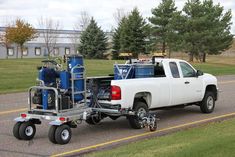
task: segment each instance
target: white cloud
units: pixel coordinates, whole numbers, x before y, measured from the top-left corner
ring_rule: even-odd
[[[11,20],[17,17],[21,17],[31,23],[36,27],[37,27],[38,20],[41,16],[45,17],[49,17],[53,19],[58,20],[63,23],[64,29],[73,29],[74,24],[78,21],[81,11],[86,11],[97,20],[98,24],[105,30],[110,30],[115,23],[113,16],[114,12],[116,12],[117,8],[121,8],[127,12],[129,12],[135,7],[137,7],[145,18],[151,16],[151,9],[157,6],[160,2],[160,0],[19,0],[0,0],[0,25],[3,26],[11,19]],[[219,0],[214,0],[215,3],[219,3],[224,6],[225,10],[232,9],[233,15],[233,26],[232,31],[235,35],[235,4],[233,0],[225,0],[227,1]],[[186,0],[176,0],[176,6],[181,10]]]

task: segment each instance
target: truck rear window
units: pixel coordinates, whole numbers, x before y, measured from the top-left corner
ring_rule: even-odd
[[[160,62],[156,62],[154,68],[154,76],[157,77],[166,77],[165,74],[164,67],[163,69],[163,64]]]

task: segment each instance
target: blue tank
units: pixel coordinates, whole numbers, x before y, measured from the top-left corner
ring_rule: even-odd
[[[65,71],[61,71],[60,74],[60,81],[61,79],[60,88],[63,89],[69,89],[70,87],[70,76],[69,72]]]
[[[84,91],[84,79],[80,79],[78,78],[83,78],[83,76],[84,68],[78,68],[73,71],[73,73],[79,73],[75,75],[75,78],[78,79],[74,81],[74,91],[76,92],[80,92]],[[83,57],[80,55],[71,55],[69,56],[68,57],[67,65],[68,73],[69,71],[72,75],[72,68],[77,65],[81,66],[85,65],[83,63]],[[84,99],[84,95],[82,93],[80,94],[75,94],[74,99],[76,101],[80,101]]]
[[[134,70],[135,68],[135,78],[143,78],[154,77],[154,65],[150,65],[150,64],[148,65],[144,64],[146,65],[142,64],[136,64]]]

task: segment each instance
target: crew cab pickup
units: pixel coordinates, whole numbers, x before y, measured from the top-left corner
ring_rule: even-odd
[[[218,98],[218,92],[217,81],[216,77],[210,74],[204,73],[196,69],[186,61],[177,59],[173,59],[155,58],[154,63],[154,73],[154,77],[144,78],[123,79],[117,80],[110,80],[111,92],[109,100],[99,100],[99,102],[104,107],[112,109],[116,108],[122,111],[131,111],[136,113],[136,115],[141,115],[145,114],[149,112],[149,110],[166,108],[173,107],[181,105],[185,106],[190,105],[198,105],[203,113],[212,113],[215,107],[215,102]],[[141,128],[138,116],[127,116],[129,120],[130,124],[133,128]],[[121,115],[109,114],[113,118]]]

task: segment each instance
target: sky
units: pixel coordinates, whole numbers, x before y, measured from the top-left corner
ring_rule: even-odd
[[[151,9],[157,6],[162,0],[0,0],[0,26],[6,26],[6,24],[12,21],[17,18],[21,18],[32,24],[35,28],[39,28],[38,22],[41,17],[48,18],[61,22],[61,28],[63,29],[70,30],[74,29],[75,23],[76,25],[81,17],[81,11],[86,11],[89,15],[94,17],[98,24],[105,31],[110,31],[114,27],[116,27],[116,23],[114,18],[114,14],[119,8],[125,12],[129,12],[135,7],[137,7],[141,13],[143,17],[151,17]],[[215,4],[219,3],[223,6],[225,10],[232,9],[233,18],[232,20],[233,24],[231,30],[234,35],[235,33],[235,0],[214,0]],[[178,8],[178,10],[181,10],[184,4],[188,0],[175,0],[176,5]]]

